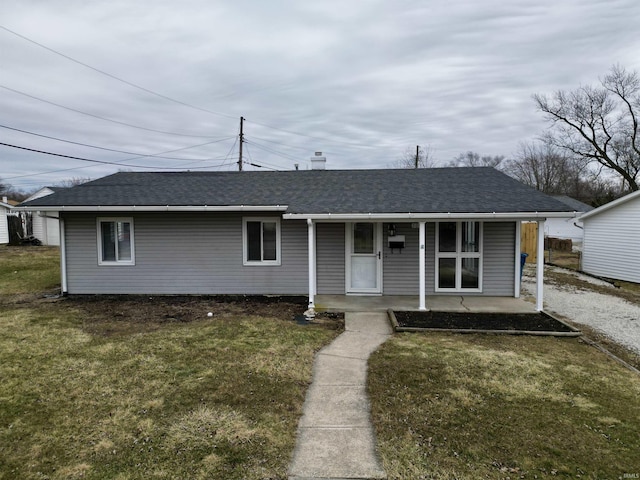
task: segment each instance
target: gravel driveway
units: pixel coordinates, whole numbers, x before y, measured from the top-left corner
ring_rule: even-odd
[[[595,279],[588,276],[555,267],[545,266],[544,304],[547,311],[561,315],[578,324],[587,325],[601,332],[612,340],[628,348],[640,355],[640,305],[606,293],[609,288],[614,293],[615,287],[606,282]],[[522,283],[522,292],[526,295],[535,295],[535,268],[527,266],[524,272]],[[562,278],[571,280],[564,282]]]

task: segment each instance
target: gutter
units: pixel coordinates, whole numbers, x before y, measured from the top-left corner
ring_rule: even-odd
[[[189,212],[238,212],[247,211],[251,212],[262,211],[287,211],[288,205],[261,205],[257,206],[245,205],[223,206],[210,206],[206,205],[198,206],[164,205],[144,205],[140,206],[132,205],[121,205],[117,206],[101,205],[96,206],[26,206],[14,207],[15,210],[26,211],[45,211],[82,212]]]
[[[287,213],[283,215],[283,219],[294,220],[298,219],[311,220],[338,221],[337,222],[353,220],[399,221],[398,220],[416,221],[457,219],[500,220],[506,221],[515,220],[536,220],[550,218],[569,218],[576,217],[579,212],[517,212],[505,213],[501,212],[481,213],[396,213],[365,213],[333,214],[329,213],[317,214]]]
[[[50,215],[46,215],[39,212],[41,211],[37,211],[37,216],[41,218],[45,218],[57,220],[60,220],[60,217]]]

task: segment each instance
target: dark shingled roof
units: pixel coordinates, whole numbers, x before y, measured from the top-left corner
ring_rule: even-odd
[[[265,206],[288,205],[287,213],[493,213],[574,211],[570,207],[509,177],[493,168],[474,168],[400,169],[370,170],[325,170],[258,172],[122,172],[64,190],[23,204],[30,207],[45,206],[204,206]]]
[[[554,195],[552,197],[568,206],[573,210],[577,212],[588,212],[594,209],[594,207],[567,196],[561,195]]]

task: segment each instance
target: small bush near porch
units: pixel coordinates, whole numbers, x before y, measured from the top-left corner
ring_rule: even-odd
[[[285,479],[295,442],[296,430],[311,372],[314,352],[338,335],[338,322],[303,326],[294,323],[292,312],[299,305],[237,302],[225,303],[201,297],[171,298],[144,297],[48,298],[34,290],[52,287],[49,280],[57,259],[35,258],[35,265],[26,261],[29,252],[46,250],[26,248],[2,250],[0,267],[0,479]],[[41,275],[30,274],[35,268]]]
[[[441,334],[399,334],[385,344],[371,357],[368,385],[380,454],[390,479],[569,478],[636,478],[640,473],[640,377],[610,360],[598,351],[577,339]]]

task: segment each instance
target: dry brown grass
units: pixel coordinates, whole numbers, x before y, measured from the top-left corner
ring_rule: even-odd
[[[45,299],[39,288],[49,288],[57,260],[53,251],[36,260],[37,268],[28,266],[23,251],[12,257],[0,257],[0,354],[0,479],[211,479],[284,479],[294,446],[297,426],[311,373],[314,353],[340,333],[338,320],[307,326],[297,325],[290,313],[299,306],[285,302],[261,305],[217,302],[206,298],[158,298],[145,302],[121,298],[71,298]],[[32,272],[16,281],[15,265],[24,265],[17,270]]]
[[[440,334],[402,334],[387,342],[370,360],[369,387],[372,404],[372,413],[384,466],[391,479],[418,478],[428,479],[533,478],[619,478],[625,473],[634,474],[639,472],[640,426],[640,377],[621,367],[593,348],[576,339]]]

